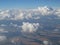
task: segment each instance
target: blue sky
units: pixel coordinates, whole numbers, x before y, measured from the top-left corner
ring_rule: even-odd
[[[0,9],[5,9],[14,8],[18,8],[25,9],[28,8],[26,9],[33,8],[37,8],[39,6],[47,6],[56,8],[60,8],[60,0],[0,0]]]

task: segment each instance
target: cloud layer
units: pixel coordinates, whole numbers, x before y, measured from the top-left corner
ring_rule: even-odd
[[[56,16],[60,17],[60,9],[55,9],[45,6],[43,7],[39,7],[35,9],[29,9],[23,10],[17,9],[5,10],[0,10],[0,20],[5,20],[3,19],[10,20],[17,20],[30,19],[40,19],[40,16],[52,15],[56,15]]]

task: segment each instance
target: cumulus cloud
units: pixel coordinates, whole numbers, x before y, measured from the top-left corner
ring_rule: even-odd
[[[48,45],[49,42],[45,40],[44,42],[43,40],[44,45]]]
[[[53,9],[49,7],[49,8],[46,6],[42,7],[38,7],[38,9],[41,15],[48,15],[52,14],[54,10]]]
[[[9,19],[10,20],[17,20],[30,19],[40,19],[40,15],[41,16],[54,15],[58,16],[59,18],[60,16],[60,9],[54,9],[50,7],[45,6],[43,7],[39,7],[35,9],[29,9],[23,10],[17,9],[5,10],[1,10],[0,13],[0,20],[8,19],[7,20]]]
[[[38,29],[39,25],[39,23],[35,23],[23,22],[23,25],[21,26],[22,28],[22,32],[30,32],[30,33],[34,32]]]
[[[9,14],[9,10],[1,10],[0,13],[0,20],[6,19],[4,18],[11,16]]]
[[[57,9],[55,13],[55,15],[57,15],[60,19],[60,9]]]

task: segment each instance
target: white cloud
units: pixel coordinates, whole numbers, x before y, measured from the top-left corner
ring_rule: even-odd
[[[0,26],[6,26],[8,25],[2,24]]]
[[[0,12],[0,20],[6,19],[4,18],[11,16],[9,14],[9,10],[3,10],[1,11]]]
[[[12,23],[11,22],[9,26],[11,26],[19,28],[22,26]]]
[[[5,36],[0,36],[0,42],[6,42],[4,41],[8,38]]]
[[[24,19],[24,13],[20,12],[20,14],[18,15],[16,15],[15,20],[18,19],[19,20],[20,19]]]
[[[17,27],[19,25],[11,23],[10,24],[9,26],[12,26]]]
[[[33,18],[35,19],[40,19],[39,15],[38,17]]]
[[[41,16],[54,15],[58,15],[56,16],[60,17],[60,9],[55,9],[45,6],[43,7],[39,7],[35,9],[29,9],[23,10],[17,9],[5,10],[1,10],[0,13],[0,20],[6,19],[9,20],[7,19],[12,20],[17,20],[30,19],[40,19],[40,15]]]
[[[41,15],[48,15],[52,14],[54,10],[52,8],[45,6],[43,7],[38,7],[38,9]]]
[[[9,32],[3,29],[4,28],[0,28],[0,32],[3,33],[7,33]]]
[[[60,30],[58,29],[54,29],[55,32],[58,32]]]
[[[19,42],[19,37],[15,37],[11,39],[11,42],[14,44],[16,44],[16,42]]]
[[[45,44],[43,45],[48,45],[49,42],[46,40],[42,42]]]
[[[34,32],[38,29],[39,25],[39,23],[35,23],[23,22],[22,28],[22,32],[30,32],[30,33]]]
[[[57,15],[60,19],[60,9],[57,9],[54,14]]]

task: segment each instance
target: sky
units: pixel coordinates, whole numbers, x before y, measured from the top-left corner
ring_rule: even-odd
[[[60,8],[60,0],[0,0],[0,9],[4,9],[17,8],[26,9],[39,7],[40,6],[47,6],[56,8]]]

